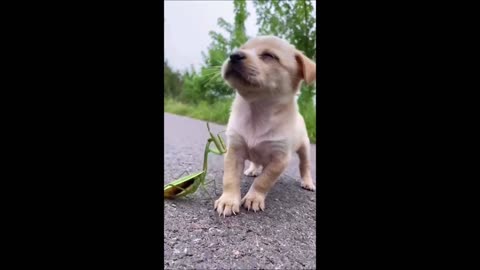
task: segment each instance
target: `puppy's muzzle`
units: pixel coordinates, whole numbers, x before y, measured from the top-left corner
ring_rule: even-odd
[[[243,85],[253,86],[257,86],[258,82],[256,81],[255,76],[257,75],[257,71],[253,68],[247,63],[247,54],[241,51],[234,51],[229,57],[228,65],[226,67],[224,78],[228,80],[231,76],[243,82]]]
[[[230,58],[230,63],[235,64],[240,64],[245,58],[246,60],[246,56],[243,52],[237,51],[232,54],[231,54],[229,58]]]

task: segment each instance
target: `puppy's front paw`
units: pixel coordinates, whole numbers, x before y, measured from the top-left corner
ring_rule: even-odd
[[[226,193],[224,192],[219,199],[215,201],[214,207],[217,211],[219,215],[228,216],[232,214],[236,215],[240,210],[240,194],[236,195],[237,194]]]
[[[253,209],[255,212],[261,209],[263,211],[265,208],[265,194],[258,192],[257,192],[252,189],[245,196],[242,200],[241,202],[245,208],[249,209],[247,210]]]
[[[262,171],[263,167],[261,166],[251,166],[243,172],[247,176],[253,176],[255,177],[260,175]]]
[[[301,187],[308,190],[313,191],[315,191],[316,188],[314,184],[313,185],[313,181],[310,177],[309,179],[302,179],[301,183]]]

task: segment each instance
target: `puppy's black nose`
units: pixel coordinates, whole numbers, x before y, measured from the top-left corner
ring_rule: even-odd
[[[236,63],[234,62],[239,62],[244,59],[246,58],[246,56],[243,52],[237,51],[230,55],[230,61]]]

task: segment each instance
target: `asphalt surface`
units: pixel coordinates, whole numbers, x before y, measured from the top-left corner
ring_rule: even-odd
[[[264,212],[249,212],[243,207],[238,215],[229,217],[219,217],[214,208],[214,200],[218,199],[222,191],[223,157],[210,154],[207,181],[214,179],[217,194],[213,201],[201,189],[190,197],[164,201],[164,269],[316,269],[316,214],[315,210],[316,200],[315,192],[305,190],[300,187],[300,180],[297,155],[292,161],[288,169],[281,177],[269,193],[265,202],[266,208]],[[173,181],[185,170],[191,173],[201,170],[203,162],[203,153],[208,134],[205,122],[181,116],[165,113],[164,167],[164,184]],[[246,194],[254,178],[243,176],[242,183],[242,197]],[[312,176],[316,182],[315,159],[315,145],[312,145]],[[226,129],[224,125],[209,124],[214,134]],[[208,191],[213,195],[215,185],[212,183],[207,186]]]

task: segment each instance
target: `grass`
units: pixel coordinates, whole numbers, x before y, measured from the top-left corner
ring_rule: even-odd
[[[233,100],[218,101],[213,104],[209,104],[206,102],[200,102],[197,104],[188,104],[182,103],[173,99],[165,98],[164,101],[164,111],[167,112],[179,115],[188,116],[192,118],[203,120],[223,125],[227,124],[230,112],[230,108]]]
[[[164,111],[174,114],[191,117],[191,118],[203,120],[223,125],[227,125],[231,105],[233,100],[218,101],[213,104],[209,104],[205,102],[201,102],[197,104],[188,104],[180,102],[170,98],[164,98]],[[304,118],[307,128],[308,135],[311,143],[316,143],[316,111],[315,107],[301,108],[301,112]]]
[[[306,125],[308,136],[310,140],[311,143],[316,143],[316,107],[312,104],[314,103],[310,103],[309,106],[305,106],[300,108],[300,111],[304,119]]]

